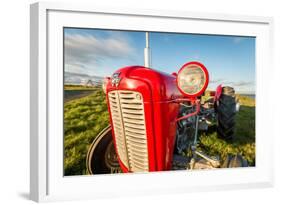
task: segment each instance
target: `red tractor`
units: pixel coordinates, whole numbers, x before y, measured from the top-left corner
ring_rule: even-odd
[[[88,152],[86,164],[89,174],[98,174],[120,172],[145,172],[160,171],[180,169],[193,169],[227,167],[247,166],[247,162],[239,155],[228,157],[223,164],[217,157],[211,157],[197,150],[198,136],[198,130],[203,130],[207,131],[210,124],[215,123],[218,135],[225,140],[232,140],[234,134],[235,116],[238,106],[235,96],[234,88],[218,86],[216,92],[210,92],[210,98],[204,101],[202,97],[209,83],[209,75],[205,66],[198,62],[189,62],[182,66],[178,73],[168,74],[145,67],[141,66],[132,66],[121,68],[114,73],[111,78],[107,78],[104,84],[110,118],[110,125],[101,132],[95,139]]]

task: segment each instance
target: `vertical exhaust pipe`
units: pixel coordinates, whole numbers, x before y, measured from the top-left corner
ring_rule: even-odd
[[[146,47],[144,49],[144,66],[150,68],[151,66],[151,53],[149,45],[149,32],[146,32]]]

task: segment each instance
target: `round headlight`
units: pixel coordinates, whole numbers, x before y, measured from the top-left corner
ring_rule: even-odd
[[[209,77],[208,72],[205,66],[202,64],[198,62],[190,62],[182,66],[182,67],[179,71],[177,77],[177,85],[179,89],[182,93],[188,97],[196,97],[201,95],[206,90],[208,83]]]

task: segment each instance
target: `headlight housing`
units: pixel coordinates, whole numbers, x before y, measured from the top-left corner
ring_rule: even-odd
[[[188,97],[196,98],[197,97],[203,94],[206,89],[208,85],[209,79],[209,75],[207,70],[205,66],[202,64],[198,62],[189,62],[182,66],[182,67],[179,71],[177,77],[177,85],[181,93]]]

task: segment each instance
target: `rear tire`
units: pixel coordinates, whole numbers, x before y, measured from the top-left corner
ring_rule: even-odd
[[[231,87],[227,86],[222,88],[222,93],[219,99],[216,103],[217,103],[216,107],[217,115],[217,119],[218,123],[217,128],[217,132],[219,137],[226,140],[232,140],[234,136],[235,123],[236,107],[235,90]]]

